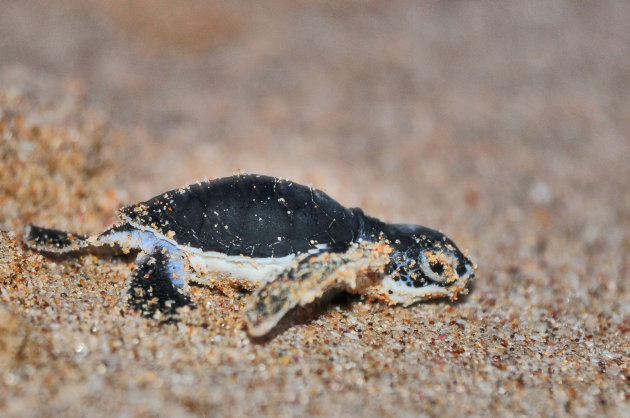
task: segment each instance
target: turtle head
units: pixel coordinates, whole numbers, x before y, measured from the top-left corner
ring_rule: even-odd
[[[387,268],[387,274],[380,286],[379,293],[392,303],[400,303],[408,305],[417,301],[438,297],[449,297],[454,301],[459,293],[466,292],[466,285],[474,276],[475,266],[473,262],[460,251],[453,241],[440,232],[419,225],[396,224],[386,226],[382,233],[390,243],[393,250],[390,256],[390,262]]]

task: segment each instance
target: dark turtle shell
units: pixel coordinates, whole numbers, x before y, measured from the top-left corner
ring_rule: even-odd
[[[214,251],[231,255],[244,255],[258,258],[277,257],[306,252],[322,245],[329,247],[331,251],[343,251],[360,236],[361,224],[361,211],[346,208],[322,191],[286,180],[262,175],[238,175],[199,183],[160,195],[146,201],[120,209],[122,217],[136,225],[149,227],[173,239],[179,244],[207,251]]]

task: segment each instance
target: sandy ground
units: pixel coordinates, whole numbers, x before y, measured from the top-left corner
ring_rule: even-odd
[[[630,416],[630,8],[627,2],[523,1],[509,5],[483,2],[279,1],[260,7],[243,2],[163,1],[26,1],[1,1],[0,7],[0,416],[378,415],[465,415]],[[229,175],[238,170],[283,176],[321,188],[345,204],[390,221],[417,223],[444,230],[480,266],[471,294],[454,303],[439,301],[396,309],[348,296],[293,313],[269,338],[255,342],[247,336],[239,315],[249,295],[239,292],[230,296],[200,285],[192,293],[199,306],[171,324],[139,317],[120,300],[132,261],[91,257],[53,260],[23,248],[19,237],[27,221],[82,232],[100,231],[112,221],[114,208],[205,177]]]

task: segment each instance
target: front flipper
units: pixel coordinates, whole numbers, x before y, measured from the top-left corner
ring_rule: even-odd
[[[51,228],[45,228],[29,224],[25,229],[24,240],[27,246],[34,250],[50,254],[55,254],[78,253],[85,252],[90,246],[86,236],[67,232]]]
[[[287,312],[296,306],[302,306],[312,302],[323,295],[326,291],[337,288],[359,293],[370,286],[375,275],[382,273],[389,260],[391,249],[388,245],[380,243],[363,243],[351,246],[345,253],[323,252],[311,255],[301,260],[294,266],[284,271],[276,278],[258,288],[252,296],[252,301],[246,309],[245,318],[250,335],[255,336],[262,336],[271,330]],[[374,273],[371,279],[369,273]]]
[[[25,229],[24,236],[24,243],[31,249],[52,256],[80,255],[87,253],[114,256],[129,253],[130,249],[140,248],[139,246],[133,247],[133,243],[127,246],[127,240],[122,239],[120,234],[114,234],[125,227],[127,232],[132,231],[127,224],[114,225],[108,229],[105,233],[89,237],[84,235],[76,234],[51,228],[46,228],[28,224]]]
[[[177,309],[186,306],[194,307],[190,297],[174,284],[173,277],[172,257],[159,250],[143,256],[138,260],[136,269],[132,273],[130,286],[128,292],[127,303],[136,310],[141,311],[144,317],[151,317],[158,311],[164,314],[177,314]]]

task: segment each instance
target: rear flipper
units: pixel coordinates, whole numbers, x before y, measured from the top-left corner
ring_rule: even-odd
[[[137,266],[131,275],[131,280],[128,292],[127,303],[135,309],[141,312],[143,317],[151,317],[158,311],[164,314],[177,314],[177,309],[186,306],[194,307],[190,297],[173,283],[172,260],[168,253],[158,250],[141,258],[136,262]]]
[[[30,248],[34,250],[49,254],[56,254],[81,253],[88,252],[90,248],[87,237],[83,235],[74,234],[51,228],[44,228],[30,224],[25,227],[24,242]]]
[[[282,273],[276,278],[258,288],[252,296],[252,301],[246,309],[245,318],[250,336],[262,336],[271,330],[289,310],[297,306],[303,306],[322,296],[326,291],[337,288],[359,293],[373,284],[369,274],[372,273],[372,279],[382,273],[389,260],[390,247],[384,244],[372,243],[361,243],[363,244],[351,246],[345,253],[336,253],[326,252],[310,255]]]

